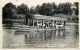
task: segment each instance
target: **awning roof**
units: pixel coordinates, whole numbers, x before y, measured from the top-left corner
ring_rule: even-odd
[[[34,15],[35,20],[36,19],[40,19],[51,20],[59,20],[66,21],[67,19],[68,18],[57,16],[50,16],[38,15]]]

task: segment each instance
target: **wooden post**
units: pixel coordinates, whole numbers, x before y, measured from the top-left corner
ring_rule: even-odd
[[[38,20],[36,18],[37,24],[37,28],[38,26]]]
[[[34,26],[34,18],[33,20],[33,28]]]
[[[54,22],[55,34],[56,36],[56,21],[54,21]]]
[[[64,25],[63,36],[65,36],[65,27],[66,21],[64,21]]]
[[[29,18],[28,20],[28,27],[29,25]]]
[[[53,21],[51,19],[51,28],[50,26],[51,32],[50,37],[51,35],[51,40],[53,40],[54,36],[52,35],[54,35],[53,31],[55,31],[51,29],[53,29],[52,23],[53,25]]]
[[[42,23],[43,27],[42,25],[43,30],[43,40],[46,38],[44,36],[45,36],[44,32],[45,34],[44,29],[44,22],[42,18]]]

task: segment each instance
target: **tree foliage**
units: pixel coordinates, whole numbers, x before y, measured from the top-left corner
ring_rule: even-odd
[[[7,19],[13,18],[13,17],[16,12],[16,6],[11,3],[7,3],[3,8],[3,23],[9,23],[4,20]],[[14,13],[14,11],[15,11],[15,12]]]
[[[52,16],[56,14],[72,15],[73,12],[73,9],[71,8],[73,4],[68,2],[67,3],[60,3],[60,4],[56,5],[56,3],[53,2],[53,3],[43,3],[42,5],[37,5],[36,7],[32,7],[30,8],[26,4],[22,4],[16,7],[15,5],[13,5],[12,3],[8,3],[3,7],[3,23],[8,23],[7,21],[5,22],[5,20],[4,19],[7,19],[8,18],[9,19],[9,18],[12,19],[12,18],[15,18],[15,16],[16,14],[23,14],[26,15],[26,23],[28,21],[28,19],[32,19],[34,14],[41,14],[41,15]],[[76,2],[74,3],[75,7],[77,8],[75,9],[75,13],[77,15],[80,13],[78,12],[79,10],[78,11],[79,7],[78,7],[78,2]],[[9,23],[12,23],[12,22],[9,22]],[[75,19],[72,19],[75,20]],[[15,13],[17,13],[15,14]],[[77,20],[77,19],[76,20]]]
[[[21,4],[21,5],[17,7],[17,10],[18,14],[27,14],[29,11],[29,9],[27,5],[23,4]]]
[[[76,2],[74,4],[76,7],[75,14],[78,15],[79,15],[79,4],[80,3]]]

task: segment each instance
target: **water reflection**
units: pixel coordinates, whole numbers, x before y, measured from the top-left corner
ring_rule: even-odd
[[[71,25],[68,26],[68,25],[65,26],[65,29],[62,29],[60,28],[60,29],[56,29],[56,30],[55,29],[49,29],[49,28],[44,29],[44,28],[42,29],[42,28],[40,29],[40,28],[37,28],[36,27],[34,28],[32,27],[31,31],[26,31],[26,30],[23,31],[23,30],[21,30],[20,29],[16,31],[13,31],[13,35],[12,35],[12,38],[11,38],[12,40],[8,40],[11,41],[9,45],[9,48],[18,48],[19,47],[19,48],[22,48],[23,47],[23,48],[27,48],[28,47],[29,48],[29,47],[32,48],[32,47],[40,47],[41,48],[49,47],[49,48],[54,47],[55,48],[56,47],[57,48],[58,47],[59,48],[59,47],[66,47],[67,48],[67,47],[75,47],[79,45],[76,45],[76,43],[78,43],[78,42],[76,42],[76,40],[74,36],[75,32],[74,32],[75,29],[74,29],[74,25],[71,24]],[[10,30],[7,30],[10,31]],[[21,29],[22,29],[22,28]],[[12,32],[12,31],[11,31]],[[9,33],[9,32],[8,32]],[[14,36],[13,36],[14,35]]]

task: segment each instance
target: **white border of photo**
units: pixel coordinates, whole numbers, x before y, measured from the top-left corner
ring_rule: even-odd
[[[21,2],[25,2],[25,1],[31,1],[31,2],[37,1],[38,3],[37,4],[40,2],[38,0],[0,0],[0,47],[2,49],[3,48],[3,35],[5,34],[3,33],[4,32],[2,28],[2,8],[5,4],[9,2],[15,2],[14,4],[20,4]],[[80,0],[40,0],[41,2],[44,1],[44,2],[46,1],[47,2],[49,1],[49,2],[52,2],[52,1],[54,2],[57,3],[57,2],[79,2],[79,5],[80,5],[80,2],[79,1],[80,1]],[[80,48],[80,34],[79,34],[79,48]],[[80,28],[80,20],[79,20],[79,28]],[[29,50],[33,50],[33,48],[30,49],[30,48],[28,48]],[[53,50],[54,49],[54,50],[58,50],[54,48],[51,48]],[[43,48],[40,48],[38,50],[44,49]],[[45,49],[49,50],[50,48],[47,49],[46,47]],[[27,50],[23,48],[23,49],[20,49],[23,50],[24,49],[24,50]],[[64,48],[65,50],[69,50]],[[18,3],[16,1],[19,1]],[[79,9],[80,9],[80,6],[79,6]],[[80,13],[79,13],[79,16],[80,16]],[[74,49],[71,49],[71,50],[74,50]],[[60,50],[60,48],[58,48]],[[35,4],[33,3],[35,5],[36,3]],[[35,47],[34,50],[35,50]],[[62,50],[63,48],[61,49]],[[20,2],[20,1],[22,1]],[[79,11],[80,12],[80,10]],[[80,17],[79,18],[80,19]],[[80,29],[79,30],[80,31]],[[20,50],[19,48],[18,48]],[[28,3],[29,4],[29,3]],[[80,33],[80,32],[79,32]],[[36,48],[37,49],[37,48]]]

